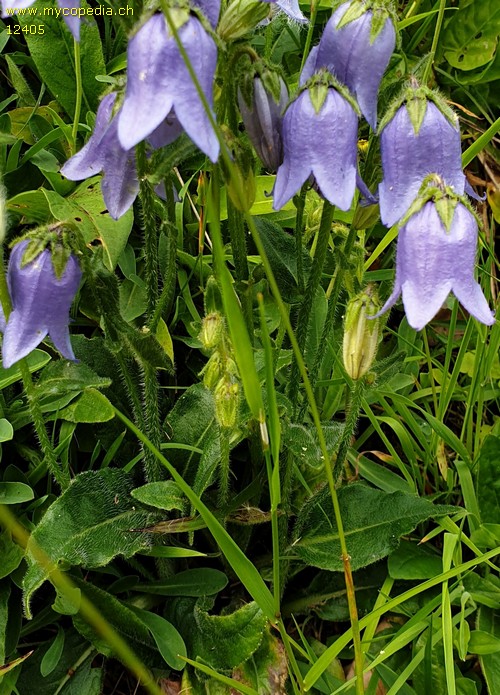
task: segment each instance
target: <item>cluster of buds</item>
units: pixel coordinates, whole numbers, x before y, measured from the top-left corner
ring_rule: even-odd
[[[204,349],[211,353],[210,357],[202,372],[204,385],[214,393],[216,419],[219,425],[226,430],[232,430],[236,427],[239,401],[239,384],[237,367],[232,355],[231,347],[222,315],[218,311],[213,311],[205,316],[203,320],[201,330],[198,337]]]

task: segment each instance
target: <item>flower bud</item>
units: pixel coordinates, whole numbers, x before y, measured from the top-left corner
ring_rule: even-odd
[[[252,30],[269,15],[269,8],[265,3],[258,0],[234,0],[229,5],[221,17],[218,28],[218,33],[223,41],[230,42],[240,38]]]
[[[259,157],[268,171],[275,172],[282,162],[283,157],[282,134],[282,116],[288,101],[288,91],[285,83],[281,77],[276,76],[278,90],[272,90],[266,89],[265,81],[259,77],[255,77],[251,86],[253,93],[247,103],[241,89],[238,90],[238,101],[240,110],[247,133]]]
[[[199,338],[205,349],[210,350],[216,348],[219,344],[223,336],[224,328],[223,318],[219,312],[212,312],[203,319]]]
[[[225,373],[224,362],[219,352],[215,351],[211,356],[201,373],[203,374],[203,383],[209,390],[213,390],[219,382]]]
[[[220,426],[229,429],[235,428],[236,423],[239,398],[239,388],[238,383],[233,381],[230,377],[226,376],[220,380],[215,389],[214,393],[216,418]]]
[[[379,319],[369,320],[376,314],[380,307],[377,297],[369,285],[365,290],[349,301],[346,312],[344,324],[343,359],[346,371],[352,379],[357,380],[366,374],[372,365],[377,350],[380,323]]]

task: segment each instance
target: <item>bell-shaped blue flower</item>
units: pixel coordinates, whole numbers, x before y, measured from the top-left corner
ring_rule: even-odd
[[[285,82],[279,77],[280,94],[277,102],[274,97],[265,87],[260,77],[255,77],[253,81],[253,93],[250,106],[246,101],[241,91],[238,92],[238,102],[244,125],[250,139],[259,157],[268,171],[275,172],[283,161],[282,131],[283,113],[288,102],[288,92]]]
[[[129,42],[127,53],[127,84],[124,102],[118,116],[118,137],[122,147],[127,151],[149,136],[166,118],[172,110],[185,131],[194,143],[215,163],[219,153],[219,142],[174,37],[170,34],[164,15],[156,14],[145,23]],[[216,44],[196,17],[187,15],[187,21],[177,30],[180,39],[209,105],[213,102],[212,90],[217,58]]]
[[[265,2],[273,2],[279,9],[290,18],[299,23],[307,23],[307,18],[303,14],[300,9],[299,5],[298,0],[262,0]]]
[[[101,182],[101,187],[104,200],[110,214],[115,219],[121,217],[132,205],[139,191],[139,183],[137,175],[134,149],[126,150],[122,147],[117,135],[117,117],[112,115],[117,93],[110,93],[103,98],[98,109],[93,133],[84,147],[65,163],[60,172],[70,180],[83,180],[104,171],[104,176]],[[155,150],[172,142],[183,132],[182,128],[173,114],[169,115],[149,136],[148,140]]]
[[[417,195],[425,178],[433,173],[438,174],[447,186],[452,188],[457,195],[464,194],[465,178],[462,169],[460,132],[457,118],[449,109],[444,113],[433,101],[415,96],[404,103],[382,129],[380,142],[383,173],[383,180],[379,187],[380,209],[382,222],[389,227],[401,219],[410,207]]]
[[[371,5],[368,1],[355,0],[354,4],[346,1],[332,15],[325,27],[319,45],[313,49],[308,57],[301,76],[301,84],[322,68],[326,68],[342,84],[348,88],[355,98],[363,115],[374,130],[377,126],[377,96],[381,80],[395,47],[396,33],[392,19],[383,7],[374,7],[370,9]],[[357,6],[357,11],[350,20],[349,15]]]
[[[356,186],[357,141],[358,117],[351,103],[333,87],[328,87],[323,103],[318,111],[313,101],[311,89],[304,90],[288,107],[283,120],[283,140],[284,160],[277,173],[274,190],[274,208],[279,211],[296,193],[312,174],[323,198],[346,212],[351,206]]]
[[[71,253],[60,279],[56,276],[50,251],[46,249],[29,263],[22,265],[23,256],[29,241],[24,239],[13,248],[9,261],[7,278],[13,309],[5,326],[2,348],[3,367],[7,368],[30,353],[34,349],[49,335],[56,347],[66,359],[75,359],[70,340],[69,329],[69,311],[81,281],[81,271],[76,257]]]
[[[399,231],[397,246],[396,268],[394,288],[391,295],[377,316],[391,308],[401,294],[408,323],[416,330],[421,330],[436,314],[451,291],[467,311],[479,321],[490,326],[495,320],[479,284],[474,277],[478,232],[476,219],[463,202],[457,202],[448,230],[439,211],[438,204],[431,199],[407,219]]]

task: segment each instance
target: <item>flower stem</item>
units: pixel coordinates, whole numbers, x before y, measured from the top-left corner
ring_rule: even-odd
[[[175,222],[175,203],[173,197],[173,191],[170,179],[166,179],[165,188],[167,197],[166,212],[167,218],[163,221],[162,230],[167,238],[168,249],[167,260],[167,266],[164,273],[163,280],[163,287],[149,322],[149,328],[154,333],[162,316],[168,316],[174,299],[176,283],[176,267],[177,253],[178,231]]]
[[[430,53],[428,57],[428,61],[424,72],[423,81],[424,85],[428,83],[436,52],[438,45],[439,38],[444,18],[444,14],[446,7],[446,0],[440,0],[440,4],[433,39]]]
[[[75,155],[76,149],[76,144],[83,94],[83,88],[81,66],[80,43],[74,39],[74,51],[75,73],[76,92],[75,103],[75,109],[72,133],[72,142],[71,153]]]
[[[326,199],[324,202],[314,259],[308,280],[303,301],[300,307],[297,322],[296,335],[301,354],[303,354],[307,337],[314,299],[320,285],[329,242],[332,222],[335,208]],[[291,371],[289,396],[295,412],[296,410],[300,380],[298,366],[295,358]]]

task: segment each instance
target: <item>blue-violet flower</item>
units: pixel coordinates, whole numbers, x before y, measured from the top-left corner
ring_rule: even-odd
[[[31,352],[49,335],[55,346],[65,358],[75,360],[70,340],[69,329],[69,311],[81,280],[81,271],[76,258],[72,253],[60,278],[56,277],[50,251],[46,249],[30,262],[22,266],[22,258],[29,241],[25,239],[14,246],[10,256],[7,275],[7,279],[13,308],[4,331],[2,354],[3,367],[8,368]]]
[[[392,19],[384,8],[370,8],[370,4],[364,0],[355,0],[352,4],[348,2],[344,3],[334,12],[326,25],[319,44],[310,53],[301,75],[301,85],[322,68],[326,68],[339,82],[347,87],[356,99],[362,114],[374,130],[377,122],[377,96],[381,80],[395,47],[396,33]],[[355,6],[359,6],[354,19],[349,20],[349,10]],[[346,15],[347,21],[343,21]]]
[[[416,97],[403,104],[381,131],[381,153],[383,172],[383,180],[379,187],[381,221],[389,227],[395,224],[408,210],[416,197],[425,178],[432,173],[438,174],[447,186],[452,188],[458,196],[464,193],[465,181],[461,161],[461,142],[458,120],[452,111],[446,116],[432,100],[423,100]],[[416,126],[410,112],[413,103],[416,107],[415,111],[419,116]]]
[[[479,284],[474,278],[474,272],[478,231],[476,219],[461,201],[456,205],[448,232],[433,200],[429,200],[403,224],[399,231],[397,249],[395,283],[391,295],[377,316],[393,306],[401,293],[408,323],[416,330],[421,330],[438,312],[450,292],[454,294],[469,313],[479,321],[487,325],[494,324],[494,318]]]
[[[274,190],[274,209],[279,210],[296,194],[307,179],[313,175],[322,196],[332,204],[345,211],[350,208],[356,187],[356,177],[358,117],[352,105],[338,92],[329,86],[321,108],[317,111],[313,103],[311,90],[305,90],[291,104],[284,115],[283,124],[283,140],[284,160],[277,173]]]
[[[123,148],[128,150],[149,136],[162,123],[172,110],[185,131],[191,139],[212,161],[216,162],[219,152],[219,142],[174,37],[170,33],[163,15],[157,13],[147,21],[129,42],[127,54],[127,84],[124,102],[117,117],[118,125],[118,138]],[[187,15],[187,20],[178,30],[179,37],[210,107],[213,101],[212,90],[217,58],[216,44],[196,17]]]

